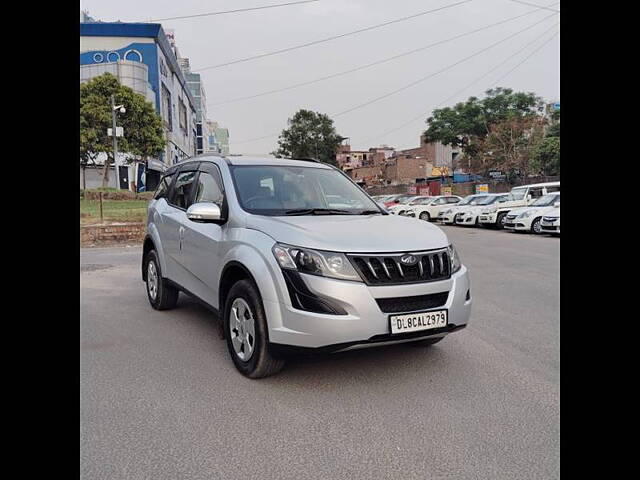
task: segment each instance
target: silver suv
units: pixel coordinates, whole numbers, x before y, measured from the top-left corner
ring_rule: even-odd
[[[218,316],[221,336],[225,338],[232,360],[239,371],[250,378],[265,377],[282,369],[286,357],[295,352],[332,352],[405,341],[430,346],[468,323],[472,301],[468,273],[442,230],[429,223],[387,213],[340,170],[317,161],[250,157],[225,157],[205,155],[177,164],[167,170],[149,206],[147,232],[143,247],[142,275],[152,307],[159,310],[175,307],[180,290],[198,299]]]

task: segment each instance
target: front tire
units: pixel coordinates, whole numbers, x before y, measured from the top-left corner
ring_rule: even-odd
[[[224,324],[227,346],[233,362],[239,372],[252,379],[267,377],[280,371],[284,366],[284,360],[276,358],[272,355],[269,346],[267,321],[258,289],[252,281],[245,279],[237,282],[232,286],[225,301],[224,314]]]
[[[500,229],[504,229],[504,224],[506,221],[507,212],[501,212],[503,213],[499,213],[496,220],[496,228]]]
[[[163,278],[161,269],[157,254],[155,250],[151,250],[147,255],[145,263],[146,279],[146,287],[149,301],[152,307],[157,310],[165,310],[174,308],[176,306],[179,294],[179,290],[172,286]]]
[[[541,223],[541,218],[536,218],[532,223],[531,228],[531,232],[535,234],[539,234],[543,231],[541,231],[541,226],[540,221]]]
[[[421,212],[419,216],[420,220],[429,221],[431,220],[430,215],[428,212]]]

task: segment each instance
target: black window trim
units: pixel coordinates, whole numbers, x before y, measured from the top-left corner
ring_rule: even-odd
[[[176,169],[174,173],[175,175],[171,185],[170,192],[166,199],[168,205],[179,210],[186,212],[187,209],[181,207],[172,203],[173,197],[175,190],[175,185],[179,176],[183,173],[192,172],[192,171],[196,172],[196,176],[194,178],[194,182],[197,181],[198,175],[197,175],[200,163],[196,162],[188,162]],[[188,199],[187,202],[190,206],[190,202],[195,194],[195,190],[192,190]]]

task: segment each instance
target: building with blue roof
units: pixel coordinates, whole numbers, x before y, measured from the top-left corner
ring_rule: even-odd
[[[106,72],[114,74],[122,84],[130,87],[147,98],[155,107],[163,120],[167,143],[165,151],[159,158],[148,162],[147,183],[149,189],[155,188],[154,184],[157,179],[159,171],[195,154],[197,134],[196,129],[196,102],[174,52],[161,25],[153,23],[96,22],[91,19],[80,24],[80,76],[81,82],[89,80]]]

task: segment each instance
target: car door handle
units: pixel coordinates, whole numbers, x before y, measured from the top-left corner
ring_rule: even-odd
[[[183,239],[185,228],[182,226],[180,226],[179,229],[179,249],[181,252]]]

